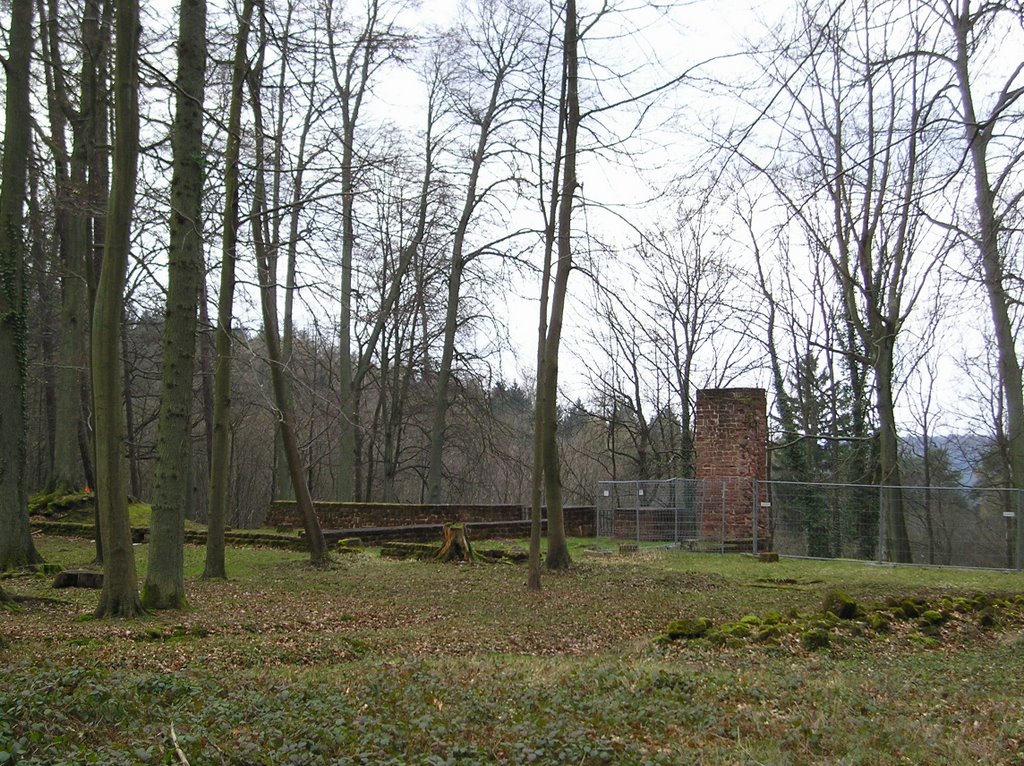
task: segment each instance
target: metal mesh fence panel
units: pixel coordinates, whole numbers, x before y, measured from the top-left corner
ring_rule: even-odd
[[[698,481],[686,479],[655,481],[615,481],[599,482],[597,486],[597,536],[622,540],[675,543],[696,550],[751,550],[756,538],[752,530],[752,517],[756,516],[756,484],[751,479],[713,479]],[[737,506],[743,512],[736,514]]]
[[[909,563],[968,567],[1024,569],[1024,491],[1003,489],[918,487],[785,482],[759,482],[738,478],[728,479],[599,482],[597,486],[597,535],[621,540],[674,543],[691,550],[774,551],[787,556],[892,561],[899,559],[897,542],[905,529]]]
[[[769,498],[773,549],[783,555],[823,558],[877,559],[879,552],[879,493],[877,487],[841,484],[816,484],[774,481],[762,483],[762,493]]]
[[[953,487],[906,487],[780,482],[766,482],[761,493],[770,497],[773,547],[779,554],[823,558],[844,558],[889,561],[897,560],[898,538],[905,529],[910,561],[905,563],[988,568],[1021,568],[1024,563],[1024,530],[1019,527],[1024,500],[1020,490]]]

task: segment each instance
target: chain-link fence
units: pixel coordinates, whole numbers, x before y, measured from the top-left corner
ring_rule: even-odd
[[[774,551],[783,555],[819,558],[842,558],[954,566],[1024,569],[1024,492],[1019,490],[954,487],[914,487],[762,481],[727,479],[599,482],[597,488],[596,519],[598,536],[625,540],[670,542],[692,550]]]

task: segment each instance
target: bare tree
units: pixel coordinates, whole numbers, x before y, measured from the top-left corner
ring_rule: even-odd
[[[923,200],[926,189],[926,147],[932,136],[927,130],[936,95],[928,86],[933,68],[914,56],[906,57],[908,36],[913,45],[913,28],[904,36],[891,27],[878,27],[870,5],[863,4],[847,13],[844,7],[802,8],[801,45],[787,45],[785,56],[769,64],[772,78],[790,111],[780,116],[785,163],[765,170],[803,232],[808,248],[826,258],[842,297],[842,319],[847,329],[846,354],[859,358],[872,372],[879,439],[879,480],[886,485],[886,514],[890,555],[895,561],[909,561],[911,556],[902,501],[895,408],[898,333],[913,309],[936,259],[914,260],[922,245]],[[793,69],[800,71],[802,85],[797,87]]]
[[[300,454],[291,402],[289,374],[282,361],[275,278],[277,271],[277,251],[267,246],[271,226],[267,206],[266,174],[264,168],[268,166],[265,148],[266,141],[261,99],[263,68],[263,53],[266,48],[266,21],[264,5],[260,0],[258,10],[260,18],[259,55],[248,76],[250,96],[256,129],[255,146],[256,173],[251,220],[254,250],[257,262],[264,336],[274,395],[280,433],[284,446],[290,478],[304,526],[311,562],[315,566],[324,566],[329,560],[324,537],[316,515]]]
[[[457,331],[460,325],[462,284],[468,263],[478,253],[467,247],[467,237],[478,211],[499,189],[508,176],[503,172],[493,180],[481,179],[482,171],[513,149],[501,139],[522,101],[513,79],[524,63],[528,19],[521,8],[499,0],[482,0],[472,12],[473,26],[464,25],[454,33],[457,37],[443,39],[451,49],[440,51],[451,71],[443,77],[457,119],[475,128],[475,136],[468,141],[468,169],[462,208],[455,227],[448,272],[447,297],[443,343],[436,383],[434,413],[431,427],[427,481],[427,500],[436,503],[441,501],[444,436]]]
[[[339,36],[347,29],[333,0],[328,0],[326,20],[332,79],[340,102],[341,118],[340,137],[342,154],[340,187],[341,205],[341,278],[339,356],[340,409],[339,462],[335,495],[339,500],[350,500],[354,496],[356,465],[356,436],[358,424],[359,372],[352,362],[352,328],[353,270],[356,245],[356,195],[359,184],[360,159],[357,149],[357,133],[365,99],[369,92],[371,79],[381,65],[406,43],[393,20],[387,17],[378,0],[368,0],[364,17],[352,31],[352,39],[347,42],[347,52]]]
[[[49,483],[54,486],[79,487],[91,478],[92,436],[86,422],[90,404],[88,368],[90,319],[96,287],[97,272],[103,249],[108,179],[108,63],[114,3],[90,0],[82,6],[79,32],[73,44],[80,62],[77,92],[64,62],[64,20],[59,0],[49,0],[45,5],[40,1],[41,35],[50,127],[49,146],[54,160],[55,224],[61,267],[61,299],[60,328],[55,380],[54,467]],[[68,126],[71,130],[71,147],[67,145]]]
[[[938,15],[952,40],[947,49],[939,49],[938,57],[952,67],[958,102],[955,116],[963,130],[964,151],[973,177],[975,222],[965,235],[977,251],[977,262],[991,313],[993,333],[998,351],[998,367],[1005,407],[1006,454],[1010,481],[1013,487],[1024,488],[1024,378],[1018,353],[1013,310],[1019,299],[1013,287],[1017,281],[1005,250],[1011,227],[1019,225],[1019,206],[1024,194],[1019,175],[1024,144],[1019,129],[1021,122],[1019,110],[1012,109],[1024,94],[1024,63],[1017,61],[1008,75],[1001,79],[993,98],[983,99],[978,92],[977,70],[983,66],[979,59],[1002,33],[998,31],[1002,21],[1021,22],[1021,3],[982,3],[973,7],[970,0],[938,0],[923,7]]]
[[[543,361],[538,370],[538,392],[544,392],[538,399],[537,427],[540,437],[545,496],[547,505],[547,547],[546,566],[550,569],[566,569],[571,562],[565,533],[557,438],[557,412],[558,364],[564,314],[568,293],[568,281],[573,261],[572,228],[574,197],[577,190],[576,165],[580,115],[578,75],[578,51],[579,21],[574,0],[568,0],[564,9],[564,32],[562,40],[562,75],[564,82],[559,121],[564,128],[564,145],[560,156],[561,170],[555,243],[556,258],[550,306],[542,348],[537,354]]]

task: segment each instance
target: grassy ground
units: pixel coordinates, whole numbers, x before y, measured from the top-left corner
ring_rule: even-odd
[[[312,570],[299,553],[230,548],[228,582],[201,581],[203,549],[186,549],[190,610],[129,622],[90,620],[96,592],[49,589],[49,578],[26,575],[3,580],[6,591],[20,598],[17,612],[0,613],[0,761],[28,764],[105,763],[270,764],[461,764],[494,763],[582,764],[890,764],[1024,764],[1024,608],[1011,597],[1024,591],[1021,574],[795,561],[768,564],[742,557],[651,550],[634,557],[585,557],[578,541],[573,572],[546,577],[540,595],[526,592],[524,568],[506,564],[467,566],[382,560],[372,551],[346,556],[328,571]],[[890,603],[891,628],[878,633],[855,621],[828,625],[829,646],[811,651],[794,632],[768,641],[656,641],[672,620],[706,617],[716,624],[762,621],[773,613],[814,625],[829,590],[839,587],[864,606]],[[908,596],[949,608],[945,623],[927,632],[895,613]],[[40,538],[45,558],[69,566],[87,562],[93,552],[86,541]],[[1010,597],[987,628],[977,613],[953,613],[954,599],[980,593]],[[144,572],[146,547],[139,546],[139,566]]]

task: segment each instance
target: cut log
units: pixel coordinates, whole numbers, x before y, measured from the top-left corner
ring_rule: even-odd
[[[452,561],[471,562],[475,560],[473,551],[466,535],[465,525],[461,523],[455,524],[445,524],[443,528],[444,539],[440,550],[435,557],[437,561]]]
[[[103,573],[94,571],[84,570],[66,570],[58,574],[53,583],[52,588],[62,588],[73,587],[98,589],[102,588],[103,582]]]

